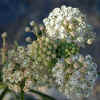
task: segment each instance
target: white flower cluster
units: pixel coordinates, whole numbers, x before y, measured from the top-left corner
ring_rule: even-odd
[[[95,38],[95,34],[92,31],[92,27],[87,23],[86,16],[80,12],[81,11],[77,8],[67,7],[63,5],[63,6],[60,7],[62,8],[55,8],[49,15],[47,19],[46,17],[43,21],[45,25],[46,29],[46,32],[47,36],[53,39],[62,39],[67,38],[65,39],[69,42],[73,41],[74,42],[80,46],[84,46],[85,43],[90,44],[88,45],[92,44]]]
[[[53,72],[53,76],[55,79],[55,81],[57,84],[58,89],[66,95],[64,96],[68,96],[66,97],[71,98],[72,96],[72,94],[74,94],[78,97],[87,97],[91,95],[92,94],[94,85],[97,77],[97,73],[96,68],[97,70],[97,65],[93,62],[92,57],[89,55],[87,55],[87,56],[83,58],[84,57],[80,54],[74,56],[72,56],[73,62],[74,60],[76,64],[76,61],[79,61],[80,67],[77,68],[79,69],[74,69],[72,73],[70,74],[69,78],[66,79],[66,77],[69,73],[67,72],[68,68],[68,66],[66,66],[65,62],[59,61],[53,69],[52,72]],[[75,65],[78,66],[78,64]],[[74,68],[74,63],[73,66]]]
[[[58,85],[63,86],[64,80],[64,68],[65,64],[63,63],[63,59],[61,60],[59,60],[57,64],[56,62],[56,66],[52,69],[53,75],[53,77],[57,78],[54,80],[56,81]]]
[[[18,45],[17,50],[13,49],[8,51],[8,61],[3,68],[2,72],[3,74],[2,73],[3,82],[8,85],[8,87],[16,92],[20,92],[21,91],[21,87],[19,86],[24,85],[24,90],[23,88],[24,92],[26,92],[30,90],[28,89],[35,88],[33,89],[38,89],[38,87],[43,86],[47,83],[48,83],[47,86],[49,85],[49,82],[53,82],[47,77],[49,77],[48,72],[48,68],[44,68],[44,66],[35,61],[34,60],[30,55],[30,53],[26,50],[30,50],[28,48],[24,48],[24,47],[19,46]]]
[[[24,87],[24,91],[28,91],[31,87],[35,86],[36,88],[36,81],[37,81],[39,76],[37,72],[35,71],[37,71],[36,68],[37,67],[32,60],[28,55],[24,47],[19,46],[17,49],[18,50],[9,50],[8,53],[8,61],[6,65],[4,66],[2,72],[3,72],[2,79],[3,77],[3,82],[7,84],[9,88],[17,92],[20,92],[21,87],[20,89],[21,84],[25,85]]]

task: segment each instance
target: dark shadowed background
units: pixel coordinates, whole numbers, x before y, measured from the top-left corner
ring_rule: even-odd
[[[48,16],[49,13],[53,8],[58,7],[59,7],[64,4],[64,5],[69,6],[80,8],[81,11],[86,14],[88,19],[89,23],[93,25],[94,29],[94,30],[97,34],[97,37],[95,43],[93,45],[81,50],[82,53],[87,54],[89,53],[90,54],[96,59],[96,63],[98,64],[98,71],[100,71],[100,0],[0,0],[0,34],[5,31],[8,33],[8,42],[9,44],[13,44],[13,41],[16,40],[20,41],[20,44],[23,44],[23,40],[22,38],[24,35],[25,34],[24,31],[25,25],[26,27],[31,20],[35,20],[38,23],[42,23],[42,19]],[[0,46],[2,41],[0,36]]]

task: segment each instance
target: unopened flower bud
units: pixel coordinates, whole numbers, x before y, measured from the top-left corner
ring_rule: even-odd
[[[24,40],[27,42],[32,42],[32,41],[31,37],[28,37]]]
[[[34,31],[36,36],[38,36],[39,29],[38,26],[34,26]]]
[[[25,30],[25,32],[30,32],[31,31],[30,27],[26,27]]]
[[[88,39],[87,42],[88,45],[91,45],[93,43],[93,39]]]
[[[84,41],[83,37],[79,37],[78,36],[77,41],[82,42]]]
[[[3,32],[1,36],[2,38],[6,38],[7,36],[7,32]]]
[[[30,26],[34,26],[35,25],[35,21],[31,21],[30,24]]]
[[[44,26],[42,25],[40,25],[40,30],[43,31],[44,30]]]

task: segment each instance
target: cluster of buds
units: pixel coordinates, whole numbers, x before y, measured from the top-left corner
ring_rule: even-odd
[[[38,25],[35,21],[31,21],[27,27],[25,29],[25,33],[34,33],[32,34],[36,36],[37,37],[41,37],[39,36],[44,35],[45,29],[43,25],[41,24]],[[32,43],[32,37],[28,36],[29,37],[26,37],[25,41],[28,42]]]
[[[58,46],[57,51],[57,57],[60,58],[67,58],[71,56],[72,55],[74,55],[79,52],[79,47],[74,43],[69,43],[64,39],[62,40],[58,40],[57,42]]]
[[[56,55],[57,43],[55,41],[48,39],[50,38],[45,37],[41,37],[39,38],[35,41],[33,41],[33,43],[29,45],[28,46],[27,50],[28,49],[27,51],[30,56],[34,59],[34,61],[41,65],[49,67],[49,66],[53,66],[51,65],[56,63],[56,58],[57,60]]]

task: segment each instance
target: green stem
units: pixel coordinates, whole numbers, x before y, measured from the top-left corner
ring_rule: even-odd
[[[23,91],[25,84],[25,79],[23,79],[20,85],[21,93],[20,91],[21,100],[24,100],[24,89]]]
[[[24,100],[24,91],[22,89],[20,95],[21,96],[21,100]]]
[[[39,95],[43,98],[46,98],[42,100],[56,100],[56,99],[52,97],[40,92],[33,89],[32,89],[29,91],[35,93]]]

